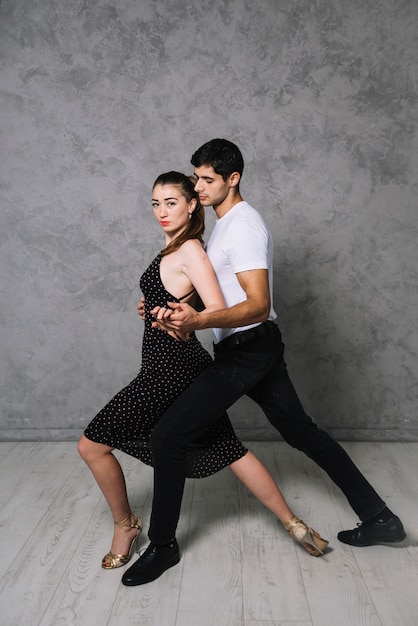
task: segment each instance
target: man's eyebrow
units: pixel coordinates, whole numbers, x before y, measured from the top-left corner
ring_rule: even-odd
[[[207,175],[205,176],[198,176],[196,173],[195,176],[199,179],[209,180],[213,180],[213,177]]]

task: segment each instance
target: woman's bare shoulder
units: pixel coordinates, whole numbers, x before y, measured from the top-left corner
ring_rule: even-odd
[[[179,250],[184,256],[191,257],[197,257],[206,256],[206,253],[201,242],[197,239],[189,239],[183,243]]]

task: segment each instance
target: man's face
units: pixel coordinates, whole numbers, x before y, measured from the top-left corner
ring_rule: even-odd
[[[216,208],[218,206],[224,201],[228,194],[230,187],[229,180],[224,181],[221,175],[215,172],[212,166],[203,165],[195,168],[194,173],[198,180],[195,186],[195,189],[199,195],[200,201],[203,206],[212,206]]]

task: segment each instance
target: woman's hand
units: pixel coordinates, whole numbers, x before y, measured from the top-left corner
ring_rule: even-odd
[[[200,315],[193,307],[186,303],[167,302],[167,307],[156,307],[150,312],[156,320],[152,323],[153,327],[165,330],[171,330],[179,332],[188,333],[199,328],[199,322],[198,322]]]

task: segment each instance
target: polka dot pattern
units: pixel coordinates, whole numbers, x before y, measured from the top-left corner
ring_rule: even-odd
[[[150,435],[160,417],[178,396],[193,382],[196,377],[211,361],[211,357],[198,340],[194,332],[187,342],[179,341],[167,333],[152,327],[152,317],[149,312],[156,306],[164,306],[168,300],[177,301],[163,286],[160,276],[160,265],[161,257],[159,254],[140,278],[140,288],[145,297],[145,318],[141,368],[136,378],[114,396],[89,424],[84,433],[90,440],[111,446],[127,453],[139,459],[148,465],[152,465],[152,456],[150,446]],[[236,437],[229,419],[225,414],[187,449],[187,478],[199,478],[211,475],[243,456],[248,451]]]

